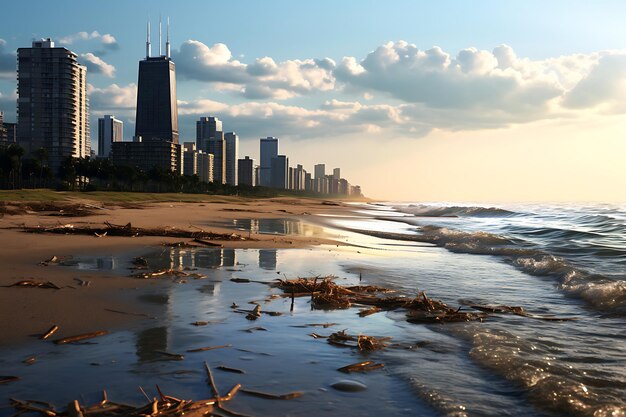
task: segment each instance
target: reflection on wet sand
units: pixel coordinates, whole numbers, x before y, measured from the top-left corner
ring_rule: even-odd
[[[227,223],[228,227],[233,227],[238,230],[247,231],[253,234],[269,234],[288,235],[311,236],[320,236],[324,234],[324,229],[320,226],[307,223],[300,220],[288,219],[235,219]]]
[[[277,263],[277,249],[261,249],[258,256],[259,262],[259,267],[266,270],[275,270]]]
[[[167,327],[163,326],[161,327],[156,327],[150,328],[140,331],[136,334],[136,354],[140,362],[151,361],[159,359],[163,356],[156,351],[167,351],[168,341],[168,332]]]
[[[173,269],[188,268],[206,268],[233,267],[236,263],[235,249],[205,249],[199,250],[194,248],[190,249],[173,248],[169,248],[169,253],[167,257],[162,257],[169,260],[169,264],[162,267]]]

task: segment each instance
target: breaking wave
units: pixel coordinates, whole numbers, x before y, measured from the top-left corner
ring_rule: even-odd
[[[400,206],[396,206],[393,208],[403,213],[412,214],[421,217],[478,217],[494,217],[513,216],[517,214],[515,212],[499,208],[493,207],[463,206],[443,206],[423,205],[418,205]]]
[[[626,315],[626,281],[609,277],[599,274],[592,274],[572,264],[564,258],[552,255],[542,250],[531,247],[527,242],[486,232],[465,232],[437,226],[425,226],[420,229],[419,240],[437,245],[453,252],[498,256],[503,257],[514,266],[526,273],[539,276],[555,276],[559,281],[559,287],[569,295],[581,298],[595,308],[606,310],[615,310]]]
[[[584,364],[569,353],[566,347],[555,346],[546,346],[545,342],[526,340],[503,330],[490,329],[466,334],[471,341],[470,359],[490,369],[527,390],[531,401],[541,408],[569,415],[575,415],[599,417],[624,416],[626,412],[626,403],[621,394],[626,386],[626,380],[618,374],[601,374],[594,368],[594,364]]]

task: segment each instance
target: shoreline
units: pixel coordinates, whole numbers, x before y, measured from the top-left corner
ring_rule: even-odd
[[[106,222],[142,228],[168,227],[186,230],[201,230],[224,234],[233,234],[232,228],[210,225],[211,222],[228,222],[240,219],[294,219],[305,220],[315,214],[329,214],[354,213],[353,208],[341,203],[329,204],[319,200],[286,198],[252,200],[229,197],[226,201],[217,195],[215,203],[208,199],[202,202],[155,202],[122,204],[110,203],[100,210],[101,202],[83,199],[63,204],[65,213],[77,205],[90,210],[78,216],[69,215],[57,216],[51,211],[40,212],[29,210],[23,213],[6,214],[0,218],[0,239],[6,243],[3,249],[4,272],[0,278],[0,332],[3,336],[0,347],[25,344],[54,325],[60,325],[63,335],[78,334],[91,331],[95,328],[120,329],[145,318],[110,311],[149,311],[151,306],[130,302],[126,296],[129,291],[142,291],[161,284],[159,280],[141,279],[100,271],[70,269],[53,263],[42,265],[50,258],[68,259],[74,256],[131,254],[138,256],[164,244],[192,240],[183,238],[155,236],[130,237],[75,235],[24,232],[21,227],[51,227],[70,224],[76,227],[100,227]],[[251,240],[216,240],[223,248],[242,249],[265,249],[304,248],[325,244],[346,245],[329,237],[261,234],[250,232]],[[10,287],[19,280],[51,281],[63,290]],[[19,202],[14,206],[23,208],[24,202]],[[80,285],[81,281],[89,282],[89,286]],[[249,235],[242,230],[241,236]],[[11,207],[11,201],[4,204]]]

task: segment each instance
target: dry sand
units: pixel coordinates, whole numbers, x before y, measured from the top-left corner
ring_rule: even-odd
[[[116,276],[97,271],[82,271],[52,264],[45,266],[40,263],[53,256],[62,257],[89,254],[141,253],[152,246],[189,239],[158,237],[102,237],[78,235],[38,234],[22,232],[21,226],[34,226],[51,227],[62,224],[72,224],[76,227],[85,226],[102,226],[105,221],[122,225],[130,222],[135,227],[147,228],[168,227],[232,234],[232,230],[206,226],[207,222],[236,219],[305,218],[314,214],[334,214],[349,212],[352,208],[343,204],[335,205],[312,199],[278,198],[270,199],[232,199],[228,203],[216,198],[215,203],[210,200],[200,203],[159,203],[107,204],[86,200],[73,200],[72,204],[102,207],[105,209],[93,208],[92,215],[78,217],[64,216],[50,216],[55,212],[24,212],[24,203],[12,207],[10,202],[4,202],[5,213],[0,219],[0,346],[26,342],[41,334],[54,324],[61,326],[59,333],[65,336],[103,329],[121,328],[130,321],[141,317],[117,313],[108,310],[149,313],[150,305],[137,306],[136,298],[127,297],[129,291],[137,291],[148,286],[165,285],[159,281]],[[225,248],[267,248],[304,247],[335,242],[324,236],[280,236],[251,234],[254,240],[236,241],[220,241]],[[9,286],[25,278],[52,282],[63,289],[23,288]],[[80,286],[78,279],[91,282],[89,286]]]

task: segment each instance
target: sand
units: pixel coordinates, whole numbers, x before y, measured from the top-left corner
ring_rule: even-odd
[[[130,222],[134,227],[148,228],[169,227],[191,230],[202,230],[220,233],[233,233],[231,229],[207,226],[207,222],[237,219],[300,218],[306,219],[315,214],[337,214],[351,211],[351,206],[344,204],[326,203],[320,200],[287,198],[261,199],[228,198],[228,202],[218,197],[212,200],[209,196],[206,202],[190,203],[170,202],[162,203],[104,204],[86,199],[72,200],[71,204],[90,209],[91,215],[78,217],[66,216],[50,216],[59,212],[24,212],[24,204],[12,207],[10,202],[3,203],[10,208],[0,219],[0,241],[2,245],[0,284],[0,346],[22,343],[32,340],[54,324],[63,328],[63,334],[77,334],[100,329],[115,330],[143,317],[117,313],[110,310],[149,313],[150,305],[138,306],[134,298],[126,296],[129,291],[139,291],[149,286],[167,285],[160,281],[135,279],[125,276],[117,276],[98,271],[83,271],[64,267],[53,263],[46,266],[40,263],[54,256],[60,258],[89,254],[95,255],[127,253],[141,254],[151,247],[189,239],[158,237],[102,237],[79,235],[38,234],[22,232],[21,226],[34,226],[51,227],[64,224],[72,224],[76,227],[87,226],[102,226],[105,221],[122,225]],[[332,243],[339,244],[324,236],[279,236],[252,234],[249,241],[219,241],[225,248],[290,248]],[[52,282],[63,289],[23,288],[9,286],[25,278]],[[88,286],[80,285],[80,280],[91,282]]]

